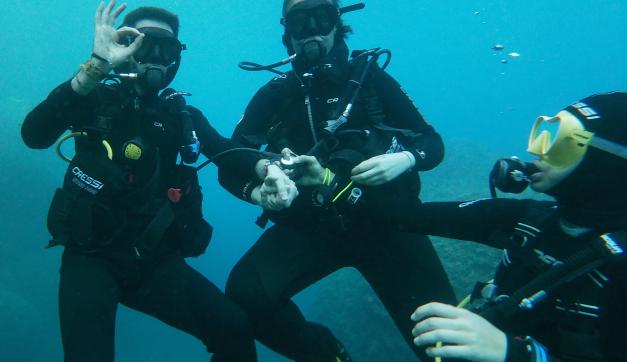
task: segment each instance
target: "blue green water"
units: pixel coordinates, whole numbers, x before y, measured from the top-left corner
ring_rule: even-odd
[[[345,15],[356,32],[348,41],[351,48],[387,47],[395,54],[388,70],[401,82],[449,146],[445,169],[469,171],[454,174],[469,179],[465,184],[437,170],[428,185],[439,185],[443,190],[427,190],[425,194],[436,198],[469,194],[465,187],[476,187],[488,171],[483,167],[472,168],[476,158],[477,165],[504,155],[523,154],[529,126],[538,114],[553,114],[569,103],[594,93],[625,89],[627,45],[627,2],[621,0],[465,1],[369,0],[364,11]],[[24,148],[18,132],[24,115],[55,86],[70,77],[91,52],[92,20],[97,1],[72,0],[60,2],[44,1],[2,2],[0,76],[0,189],[2,193],[0,207],[0,361],[58,361],[62,359],[56,312],[56,292],[60,250],[43,250],[48,238],[44,220],[52,193],[60,182],[65,166],[52,150],[34,151]],[[174,87],[194,93],[190,102],[202,109],[215,127],[223,134],[229,136],[253,92],[272,76],[244,73],[235,66],[240,59],[267,63],[284,57],[279,20],[281,2],[235,0],[173,1],[131,1],[130,7],[145,5],[163,6],[181,15],[181,39],[189,46]],[[217,230],[207,254],[192,263],[222,288],[229,270],[260,232],[252,222],[259,211],[234,199],[217,186],[215,168],[202,174],[206,197],[205,213]],[[139,314],[121,308],[117,330],[117,361],[207,361],[203,347],[196,340]],[[313,313],[324,289],[316,286],[296,298],[306,313]],[[377,336],[351,329],[352,338],[377,346]],[[260,347],[260,361],[281,361],[285,360]],[[500,53],[490,49],[497,43],[507,47]],[[401,359],[389,354],[384,360],[396,361]],[[335,299],[339,309],[347,300]],[[519,57],[508,56],[510,52],[520,53]]]

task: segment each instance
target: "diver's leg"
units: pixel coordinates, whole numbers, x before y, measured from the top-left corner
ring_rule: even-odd
[[[59,299],[59,310],[62,341],[66,362],[114,362],[114,346],[115,320],[119,295],[118,286],[108,266],[107,261],[101,258],[73,252],[66,250],[63,255],[60,276]]]
[[[144,280],[138,290],[131,295],[126,295],[121,302],[129,307],[150,315],[201,340],[206,346],[208,351],[214,353],[214,361],[236,361],[240,362],[257,361],[253,334],[246,316],[243,311],[223,294],[217,287],[201,274],[192,268],[180,257],[170,257],[158,263]]]
[[[254,329],[256,338],[275,351],[297,361],[336,361],[334,355],[335,346],[330,340],[328,330],[312,323],[307,322],[299,309],[291,300],[294,295],[342,266],[340,245],[341,241],[310,230],[281,225],[275,225],[268,229],[248,252],[239,261],[230,274],[226,289],[227,295],[246,310]]]
[[[455,305],[455,297],[453,289],[437,254],[428,237],[421,235],[394,232],[389,234],[383,239],[377,237],[365,242],[370,248],[369,252],[375,257],[361,259],[357,267],[370,284],[388,311],[403,336],[416,354],[424,361],[430,361],[422,349],[417,348],[413,343],[411,332],[414,323],[409,318],[417,307],[426,303],[436,301]]]

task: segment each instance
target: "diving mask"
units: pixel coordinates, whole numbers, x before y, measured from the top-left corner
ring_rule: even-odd
[[[173,34],[165,29],[148,27],[138,29],[141,33],[145,34],[141,47],[133,54],[133,58],[140,64],[157,64],[167,67],[177,62],[180,58],[182,51],[186,49],[186,46],[173,36]],[[133,39],[129,37],[126,41],[128,44],[132,44]]]
[[[585,130],[583,125],[579,119],[567,111],[562,111],[553,117],[542,116],[537,119],[533,126],[529,139],[527,152],[539,156],[541,160],[554,167],[561,168],[573,166],[582,159],[586,152],[588,144],[594,133]]]
[[[297,40],[301,40],[309,37],[318,36],[326,36],[335,28],[339,21],[340,13],[340,9],[326,1],[306,1],[292,7],[285,17],[281,19],[281,23],[285,26],[288,34],[293,38]]]
[[[573,166],[579,162],[585,155],[588,147],[593,147],[617,156],[623,158],[627,159],[627,146],[623,145],[595,136],[592,132],[586,131],[580,120],[568,111],[562,111],[553,117],[540,116],[536,121],[532,129],[529,139],[527,152],[539,156],[541,160],[554,167],[561,168]]]

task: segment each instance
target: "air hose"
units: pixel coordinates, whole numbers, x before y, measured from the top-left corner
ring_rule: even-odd
[[[285,76],[285,73],[277,70],[275,68],[292,62],[296,57],[296,53],[287,58],[283,59],[278,62],[268,65],[261,65],[257,63],[247,61],[243,61],[238,64],[239,68],[243,70],[250,71],[269,71],[282,76]]]
[[[233,153],[244,152],[256,153],[265,157],[273,158],[277,158],[276,154],[251,148],[234,148],[219,153],[208,159],[198,166],[196,169],[198,171],[210,164]],[[62,153],[61,147],[68,140],[75,138],[88,136],[87,132],[74,132],[63,136],[56,144],[56,151],[60,158],[67,162],[71,162],[73,160]],[[113,158],[113,152],[111,146],[106,140],[102,140],[102,143],[107,152],[107,156],[111,161]]]
[[[222,158],[232,154],[242,152],[246,152],[255,153],[265,157],[271,158],[273,159],[278,157],[277,154],[272,153],[252,148],[234,148],[219,153],[209,158],[197,167],[196,166],[196,171],[199,171],[208,165]]]
[[[63,136],[57,143],[56,147],[56,151],[60,158],[69,163],[73,160],[64,155],[61,148],[64,143],[70,139],[81,137],[85,137],[89,135],[85,132],[73,132]],[[101,142],[107,153],[107,157],[111,160],[113,159],[113,153],[112,149],[110,145],[106,140],[102,140]]]

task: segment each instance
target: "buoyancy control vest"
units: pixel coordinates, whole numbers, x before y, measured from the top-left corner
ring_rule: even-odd
[[[212,228],[202,217],[202,195],[195,168],[177,162],[177,154],[183,150],[181,142],[184,123],[192,120],[181,118],[190,116],[185,102],[165,95],[179,94],[170,89],[144,109],[140,99],[125,97],[120,86],[103,85],[98,87],[92,100],[93,115],[86,124],[74,125],[72,130],[76,136],[76,152],[67,169],[62,187],[56,190],[48,215],[48,227],[52,237],[49,246],[62,245],[86,252],[95,252],[113,248],[132,249],[138,258],[173,249],[185,256],[197,256],[203,253],[210,240]]]
[[[603,290],[611,281],[606,272],[606,268],[621,263],[623,267],[627,261],[624,251],[627,246],[627,232],[622,231],[600,235],[594,231],[570,240],[576,246],[560,257],[552,256],[545,246],[550,243],[545,232],[547,224],[556,225],[555,220],[559,216],[555,208],[532,208],[518,223],[513,233],[504,240],[500,234],[494,236],[506,241],[502,260],[492,281],[488,283],[477,283],[471,299],[478,302],[473,309],[507,333],[523,336],[533,332],[533,337],[553,349],[554,353],[570,361],[603,361],[600,320],[604,311],[600,303]]]
[[[293,71],[275,81],[281,85],[286,98],[271,118],[267,133],[263,135],[248,135],[249,140],[259,144],[267,143],[267,151],[278,152],[287,146],[298,153],[316,156],[322,165],[332,170],[336,177],[332,184],[311,190],[305,189],[300,193],[312,196],[300,196],[288,211],[268,213],[269,218],[275,222],[287,221],[291,223],[314,219],[314,222],[333,225],[345,230],[351,225],[362,226],[376,220],[378,227],[391,224],[395,210],[413,206],[418,200],[420,181],[417,172],[410,172],[387,184],[374,187],[350,183],[351,169],[363,161],[380,154],[400,152],[423,136],[412,130],[396,128],[386,125],[386,117],[378,92],[372,81],[375,72],[382,72],[375,63],[368,65],[368,58],[361,55],[363,51],[354,51],[350,64],[350,74],[344,79],[333,79],[323,84],[307,85]],[[303,101],[306,112],[302,117]],[[351,112],[345,112],[349,104]]]

